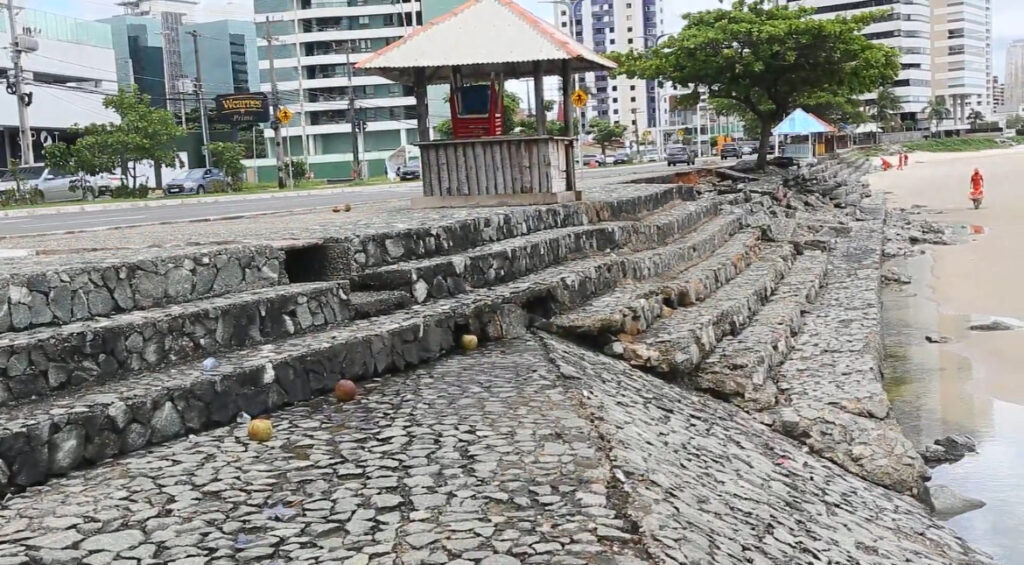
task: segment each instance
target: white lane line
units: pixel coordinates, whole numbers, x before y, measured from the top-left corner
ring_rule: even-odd
[[[79,220],[68,220],[66,219],[62,221],[50,222],[34,223],[33,226],[64,225],[70,223],[91,223],[117,220],[136,219],[148,217],[145,215],[123,215],[121,216],[112,216],[108,217]]]
[[[16,219],[0,220],[0,224],[6,223],[10,223],[23,222],[29,220],[29,218],[22,218],[20,219]]]

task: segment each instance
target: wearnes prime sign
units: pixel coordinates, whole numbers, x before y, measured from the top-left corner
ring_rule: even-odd
[[[215,113],[214,120],[219,123],[233,124],[244,123],[264,123],[270,121],[270,106],[269,101],[265,93],[242,93],[238,94],[219,95],[215,97]]]

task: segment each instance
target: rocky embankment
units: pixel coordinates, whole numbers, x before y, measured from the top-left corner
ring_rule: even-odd
[[[42,392],[9,397],[0,421],[0,487],[10,493],[0,504],[0,564],[72,563],[177,564],[263,563],[373,565],[661,564],[844,563],[986,564],[991,562],[928,514],[927,467],[893,420],[881,382],[879,295],[884,217],[881,196],[868,193],[860,180],[864,164],[845,158],[756,179],[722,178],[692,186],[614,183],[588,189],[587,201],[551,207],[427,213],[373,219],[379,229],[306,231],[285,247],[277,278],[243,275],[237,289],[212,296],[204,288],[154,302],[146,309],[68,323],[58,318],[4,333],[1,388],[31,379]],[[27,263],[12,281],[61,288],[63,271],[85,272],[96,293],[120,281],[197,265],[102,255],[44,267],[56,277],[38,279]],[[59,360],[91,359],[101,370],[51,382],[45,371]],[[235,418],[242,413],[270,417],[274,431],[266,442],[251,440]],[[348,404],[323,396],[340,377],[357,380],[361,394]],[[139,362],[135,334],[164,348]]]

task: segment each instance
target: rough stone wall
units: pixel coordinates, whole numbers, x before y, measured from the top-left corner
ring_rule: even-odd
[[[0,335],[0,405],[117,376],[126,372],[152,371],[172,363],[312,331],[350,318],[345,291],[339,283],[316,283],[278,287],[164,308],[126,313],[112,318]]]
[[[201,298],[273,286],[288,282],[283,267],[283,253],[271,245],[237,245],[198,249],[173,254],[149,252],[128,260],[123,254],[90,258],[77,264],[72,260],[64,264],[54,263],[40,270],[25,269],[0,277],[0,332],[21,331],[34,327],[65,324],[119,313],[193,301]]]

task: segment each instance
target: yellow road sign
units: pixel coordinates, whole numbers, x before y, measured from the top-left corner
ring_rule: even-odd
[[[681,129],[677,130],[676,134],[678,138],[683,138],[686,134],[685,130],[684,129]]]
[[[580,108],[584,107],[588,101],[588,97],[587,93],[580,89],[578,89],[571,95],[571,101],[575,107]]]
[[[278,120],[281,124],[286,124],[290,122],[294,114],[292,111],[285,107],[278,108],[278,110],[276,115]]]

